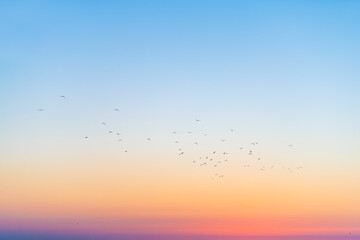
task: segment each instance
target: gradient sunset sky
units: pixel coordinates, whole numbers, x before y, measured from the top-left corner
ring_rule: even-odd
[[[0,1],[0,232],[29,232],[73,234],[263,235],[360,235],[360,1],[144,1]],[[210,156],[215,150],[221,165],[200,167],[200,157]],[[226,162],[219,155],[228,151]]]

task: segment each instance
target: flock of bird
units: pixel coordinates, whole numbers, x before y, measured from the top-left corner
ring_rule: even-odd
[[[254,164],[254,161],[258,163],[262,162],[265,164],[256,170],[260,171],[271,170],[275,168],[280,168],[289,172],[292,173],[293,171],[300,170],[304,167],[300,166],[294,167],[279,166],[274,165],[266,165],[262,156],[256,154],[256,148],[259,143],[257,142],[250,142],[247,147],[242,146],[237,149],[243,151],[246,155],[252,162],[243,164],[243,168],[251,168],[252,166],[256,167],[257,164]],[[231,155],[229,152],[225,151],[209,150],[207,153],[200,156],[196,159],[192,159],[192,163],[196,166],[203,167],[211,167],[217,169],[222,165],[228,163],[231,159]],[[120,137],[120,133],[116,131],[107,129],[108,134],[116,135],[119,142],[124,141]],[[215,173],[211,179],[222,179],[225,174]],[[177,153],[180,156],[184,156],[185,152],[182,147],[179,147]],[[151,137],[147,137],[143,139],[148,142],[152,141]],[[194,145],[199,146],[199,142],[196,140],[192,141]],[[226,142],[226,139],[221,138],[217,140],[221,142]],[[201,123],[201,119],[195,119],[195,122],[199,124]],[[172,134],[177,136],[179,132],[173,130]],[[179,145],[180,141],[175,139],[173,143]],[[101,125],[107,126],[107,122],[101,122]],[[191,131],[185,131],[190,136],[193,132]],[[291,144],[289,144],[288,147],[293,149],[295,147]],[[38,111],[41,112],[45,110],[44,108],[39,108]],[[118,108],[114,108],[114,111],[119,112],[121,111]],[[59,97],[66,100],[66,96],[63,95]],[[205,132],[202,136],[206,137],[209,135]],[[230,132],[233,133],[235,129],[230,129]],[[85,135],[84,139],[88,139],[89,137]],[[128,149],[123,152],[127,153]]]

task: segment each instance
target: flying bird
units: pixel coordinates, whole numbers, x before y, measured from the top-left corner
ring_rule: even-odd
[[[44,109],[38,109],[38,111],[44,111]]]
[[[118,111],[119,113],[119,109],[115,108],[114,111]]]
[[[65,99],[66,97],[63,95],[59,97],[61,97],[61,98]]]
[[[149,138],[146,139],[149,141],[151,141],[151,139]]]

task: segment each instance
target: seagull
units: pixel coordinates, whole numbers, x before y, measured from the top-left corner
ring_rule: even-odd
[[[83,137],[86,139],[89,137],[87,136]]]
[[[226,140],[225,139],[221,139],[221,141],[225,142]]]
[[[124,151],[127,152],[127,150]]]
[[[122,139],[118,139],[118,141],[122,141]]]
[[[178,141],[173,142],[176,143],[178,143]]]
[[[198,145],[198,142],[194,142],[194,144]]]
[[[102,125],[106,125],[106,123],[104,122],[102,122]]]
[[[193,132],[189,131],[187,132],[190,134]]]
[[[196,118],[196,122],[199,122],[201,120],[197,119]]]
[[[60,97],[65,99],[66,97],[64,95],[60,96]]]
[[[261,158],[258,158],[258,160],[261,160]]]
[[[149,138],[145,138],[149,141],[152,139]]]
[[[44,109],[38,109],[38,111],[44,111]]]
[[[174,131],[175,132],[171,132],[174,134],[178,133]]]
[[[109,131],[109,134],[113,133],[111,132],[113,131]]]
[[[252,155],[252,151],[250,150],[248,154],[248,155]]]
[[[242,147],[239,149],[242,150],[244,148]]]
[[[183,152],[182,152],[178,155],[183,155],[185,153]]]
[[[231,132],[235,131],[233,130],[235,129],[230,129]]]
[[[117,132],[117,135],[119,135],[121,134]]]
[[[294,146],[290,144],[290,145],[287,146],[292,147]]]
[[[119,113],[119,109],[115,108],[114,111],[118,111]]]
[[[212,153],[215,154],[217,152],[215,151]]]

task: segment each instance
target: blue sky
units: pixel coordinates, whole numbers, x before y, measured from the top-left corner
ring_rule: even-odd
[[[5,123],[11,122],[11,113],[21,108],[34,109],[53,104],[57,96],[65,94],[79,102],[75,112],[80,108],[98,113],[93,107],[112,109],[118,105],[135,118],[141,118],[153,113],[158,119],[175,116],[179,119],[207,118],[230,124],[240,120],[246,125],[272,125],[276,128],[290,124],[308,124],[307,128],[340,128],[349,133],[345,136],[358,141],[352,133],[360,133],[356,123],[359,119],[358,105],[360,84],[358,80],[359,66],[359,3],[355,1],[303,2],[263,1],[195,1],[111,1],[101,2],[93,1],[68,3],[57,1],[3,1],[1,5],[1,81],[1,108],[6,112]]]

